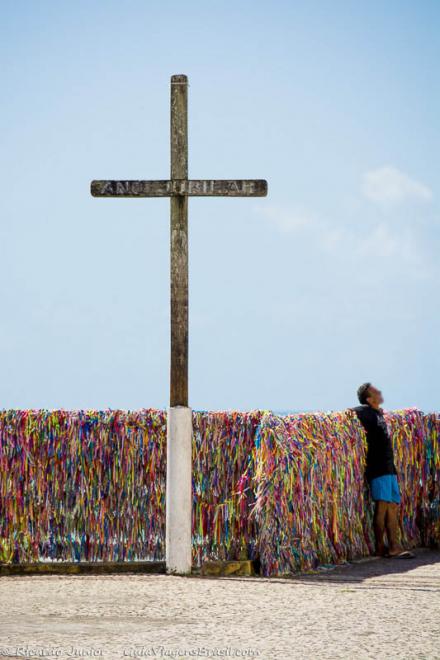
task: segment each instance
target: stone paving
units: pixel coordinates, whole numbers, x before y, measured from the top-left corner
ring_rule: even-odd
[[[323,573],[299,576],[291,579],[182,577],[134,574],[58,576],[6,576],[0,578],[0,657],[100,657],[112,660],[127,657],[212,657],[276,659],[391,658],[440,659],[440,551],[419,550],[413,560],[377,559],[342,567]]]

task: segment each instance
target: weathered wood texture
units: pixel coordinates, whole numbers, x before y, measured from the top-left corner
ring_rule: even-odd
[[[174,180],[159,180],[155,181],[147,180],[97,180],[91,182],[91,194],[96,197],[170,197],[174,195],[197,196],[230,196],[234,197],[245,196],[267,196],[267,182],[263,180],[250,180],[246,179],[230,180],[198,180],[176,179]]]
[[[173,195],[170,200],[170,269],[171,291],[171,350],[170,373],[170,406],[188,406],[188,198],[184,195]],[[171,179],[187,179],[188,175],[187,93],[187,77],[183,75],[174,75],[171,79],[171,115],[170,130],[171,152]]]

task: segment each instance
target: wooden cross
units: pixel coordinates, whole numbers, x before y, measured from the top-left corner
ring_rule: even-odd
[[[171,80],[171,175],[169,180],[96,180],[91,182],[91,194],[96,197],[136,198],[141,197],[170,197],[171,217],[171,358],[170,383],[170,406],[188,406],[188,196],[267,196],[267,182],[263,180],[188,180],[187,94],[188,80],[186,75],[172,75]]]
[[[166,560],[167,572],[185,574],[191,573],[192,545],[191,525],[192,517],[192,412],[188,405],[188,196],[266,196],[268,183],[264,180],[188,180],[187,97],[188,78],[184,75],[172,75],[171,80],[171,174],[169,180],[147,181],[142,180],[120,181],[107,180],[91,181],[91,194],[96,197],[170,197],[171,222],[170,231],[171,266],[171,350],[170,403],[167,419],[166,529]]]

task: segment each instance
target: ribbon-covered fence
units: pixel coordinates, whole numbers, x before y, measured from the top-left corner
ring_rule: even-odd
[[[275,575],[310,569],[324,563],[337,563],[372,552],[371,503],[363,475],[365,456],[365,436],[354,412],[295,414],[281,417],[265,411],[247,412],[193,412],[193,561],[199,566],[204,559],[259,558],[263,575]],[[133,412],[119,411],[8,410],[0,412],[0,561],[24,563],[45,560],[104,561],[164,560],[165,553],[166,414],[159,410],[147,409]],[[402,541],[408,545],[440,543],[440,415],[426,415],[415,409],[385,414],[392,435],[402,495],[400,511]]]
[[[252,513],[259,522],[259,554],[265,575],[287,574],[300,570],[315,569],[318,565],[338,563],[373,552],[372,509],[369,491],[364,479],[365,455],[365,434],[354,412],[301,414],[279,417],[264,415],[260,426],[256,459],[257,479],[256,501]],[[439,509],[440,467],[440,416],[424,415],[420,411],[410,409],[385,414],[385,418],[392,437],[401,495],[400,518],[401,541],[405,546],[428,545],[440,542]]]

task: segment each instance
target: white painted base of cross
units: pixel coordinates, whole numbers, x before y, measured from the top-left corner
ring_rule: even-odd
[[[170,574],[191,574],[192,556],[192,409],[184,406],[168,407],[167,432],[167,466],[166,489],[166,571]]]

